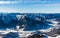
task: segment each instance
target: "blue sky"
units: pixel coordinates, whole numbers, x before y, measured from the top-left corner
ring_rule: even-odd
[[[60,13],[60,0],[12,0],[8,1],[10,0],[4,0],[6,1],[1,0],[0,3],[0,12],[15,12],[26,13],[30,12],[28,13]]]

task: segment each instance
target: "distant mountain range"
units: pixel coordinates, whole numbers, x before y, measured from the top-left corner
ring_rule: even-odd
[[[52,23],[45,20],[52,19],[60,19],[60,13],[51,14],[41,13],[0,13],[0,29],[6,29],[7,28],[12,29],[16,29],[16,26],[19,25],[21,27],[19,28],[24,28],[24,30],[32,30],[45,29],[52,27],[53,26],[51,26],[47,24]]]

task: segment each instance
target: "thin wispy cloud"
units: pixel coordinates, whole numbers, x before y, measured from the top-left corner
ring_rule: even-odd
[[[34,6],[60,6],[60,4],[33,4],[35,5],[31,5]]]
[[[56,12],[57,13],[58,12],[59,14],[60,10],[60,0],[21,0],[21,2],[19,2],[23,4],[22,8],[20,8],[20,12],[29,13],[27,12],[32,13],[55,13]]]
[[[3,0],[0,0],[0,12],[19,12],[19,7],[20,5],[19,6],[20,0],[5,0],[7,1]]]
[[[20,0],[21,2],[20,3],[26,4],[30,5],[28,4],[33,5],[34,5],[41,6],[39,5],[46,6],[56,6],[57,5],[60,6],[57,4],[60,4],[60,0]],[[56,5],[55,5],[55,4],[56,4]]]
[[[39,12],[60,12],[60,8],[57,7],[60,6],[60,0],[6,0],[6,1],[3,1],[3,0],[2,1],[0,0],[0,6],[3,10],[2,11],[5,11],[6,12],[7,11],[7,12],[14,12],[14,11],[18,11],[18,12],[24,12],[24,13],[27,13],[27,12],[37,12],[38,14]],[[55,11],[54,9],[56,9]],[[14,9],[14,8],[16,8]],[[51,6],[51,7],[50,7]],[[56,6],[56,7],[55,6]],[[4,7],[4,8],[3,8]],[[7,7],[8,7],[8,8]],[[54,8],[55,7],[55,8]],[[6,8],[7,8],[7,9]],[[11,9],[10,8],[11,8]],[[1,9],[0,10],[1,10]],[[57,11],[56,11],[57,10]]]

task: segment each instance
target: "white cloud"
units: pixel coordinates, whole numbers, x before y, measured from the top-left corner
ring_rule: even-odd
[[[14,4],[20,2],[18,1],[0,1],[0,4]]]

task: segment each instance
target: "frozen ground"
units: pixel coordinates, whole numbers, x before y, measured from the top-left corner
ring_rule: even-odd
[[[52,20],[46,20],[51,22],[54,23],[49,25],[55,26],[48,29],[44,29],[40,30],[37,30],[44,33],[51,33],[49,32],[54,31],[54,29],[59,29],[58,22],[59,24],[59,22]],[[20,29],[19,31],[18,29],[19,37],[26,37],[30,35],[34,35],[30,33],[34,32],[36,31],[23,31],[23,29]],[[10,32],[17,32],[17,30],[14,30],[8,29],[6,30],[0,30],[1,35],[4,34],[8,34]],[[57,37],[52,37],[47,35],[48,38],[60,38],[60,35],[55,36]],[[0,38],[2,38],[2,36],[0,36]],[[52,33],[53,33],[54,32],[52,32]],[[55,35],[55,34],[54,33],[54,35]]]

